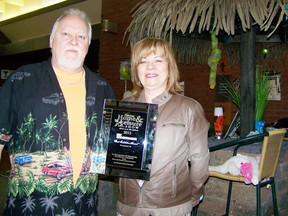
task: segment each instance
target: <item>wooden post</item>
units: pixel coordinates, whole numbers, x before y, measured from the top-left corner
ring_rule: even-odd
[[[248,135],[250,131],[254,131],[255,123],[255,107],[256,75],[256,59],[255,52],[256,32],[255,27],[252,27],[251,30],[245,32],[241,31],[240,54],[240,83],[241,89],[240,93],[241,99],[241,108],[240,114],[241,118],[240,123],[241,130],[240,131],[240,137],[244,137]]]

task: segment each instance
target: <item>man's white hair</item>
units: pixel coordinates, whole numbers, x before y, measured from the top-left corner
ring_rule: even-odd
[[[60,21],[64,18],[68,16],[77,16],[81,18],[87,25],[88,29],[88,36],[89,44],[90,44],[92,37],[92,30],[91,23],[87,15],[84,11],[74,8],[70,8],[66,10],[65,10],[61,16],[56,20],[52,28],[51,35],[50,33],[50,38],[54,38],[55,33],[58,27]]]

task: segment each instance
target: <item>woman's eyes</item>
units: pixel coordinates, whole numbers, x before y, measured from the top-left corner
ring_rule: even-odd
[[[161,59],[155,59],[152,61],[150,62],[160,63],[164,61]],[[148,62],[148,60],[143,60],[143,58],[140,62],[140,64],[144,64]]]

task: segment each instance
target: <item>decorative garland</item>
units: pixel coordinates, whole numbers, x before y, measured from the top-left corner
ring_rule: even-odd
[[[216,36],[216,32],[212,32],[211,35],[211,49],[212,47],[211,55],[208,60],[208,64],[210,68],[210,73],[209,84],[211,89],[214,89],[216,84],[216,79],[217,67],[218,63],[221,58],[222,54],[220,49],[218,47],[218,39]]]

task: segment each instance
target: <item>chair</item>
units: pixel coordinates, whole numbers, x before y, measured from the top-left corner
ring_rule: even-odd
[[[263,141],[262,146],[260,162],[259,167],[259,184],[254,187],[256,187],[257,205],[257,216],[261,215],[261,188],[270,184],[272,189],[272,194],[274,215],[277,216],[278,215],[278,211],[276,195],[276,190],[274,177],[276,172],[279,157],[282,147],[284,135],[286,133],[286,129],[277,129],[257,135],[235,140],[214,146],[209,148],[211,152],[219,150],[225,148],[233,146],[234,147],[233,154],[234,157],[237,153],[237,152],[240,147],[258,143]],[[226,211],[225,215],[229,215],[230,202],[231,198],[232,188],[232,184],[234,181],[239,182],[244,182],[244,176],[234,176],[229,174],[225,174],[219,173],[215,171],[209,171],[209,177],[214,177],[230,181],[229,183],[226,205]]]
[[[200,199],[199,203],[195,206],[194,206],[190,215],[193,216],[197,216],[198,210],[198,208],[200,204],[203,200],[204,199],[204,195],[203,194],[200,198]]]

